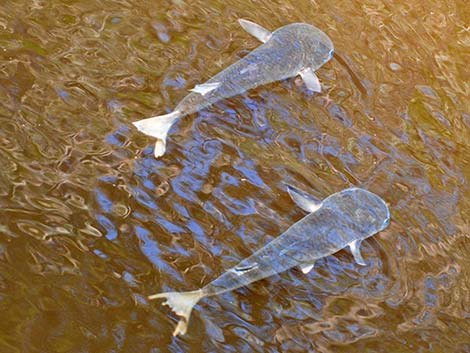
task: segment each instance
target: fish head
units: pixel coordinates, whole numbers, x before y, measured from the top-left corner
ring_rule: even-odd
[[[332,195],[328,198],[324,200],[323,204],[330,208],[334,209],[339,214],[358,232],[355,233],[364,235],[364,239],[385,229],[390,224],[390,212],[388,207],[384,200],[377,195],[367,190],[354,187],[342,191]]]
[[[325,33],[314,27],[315,30],[312,30],[304,47],[305,49],[305,54],[304,58],[306,67],[310,67],[314,70],[318,69],[330,60],[333,56],[334,52],[334,48],[333,44],[331,40]]]
[[[305,68],[309,68],[316,70],[331,59],[334,53],[334,46],[331,40],[323,31],[312,25],[304,23],[294,23],[281,28],[280,30],[274,32],[275,35],[280,34],[286,35],[285,39],[289,39],[291,43],[295,43],[302,49],[302,63]]]
[[[299,65],[300,65],[299,69],[304,69],[309,68],[316,70],[332,58],[334,51],[333,43],[327,35],[315,26],[305,23],[293,23],[282,27],[274,31],[268,43],[284,48],[284,50],[289,49],[298,54],[300,60]]]
[[[380,230],[382,230],[386,228],[390,223],[390,213],[388,212],[388,215],[387,213],[386,217],[383,222],[381,228],[380,226]],[[390,211],[388,209],[387,207],[387,211]]]
[[[351,188],[352,192],[352,198],[353,198],[357,208],[355,213],[359,218],[363,217],[364,220],[369,220],[369,225],[371,233],[374,234],[383,230],[390,224],[390,211],[384,200],[377,195],[367,190],[359,188]]]

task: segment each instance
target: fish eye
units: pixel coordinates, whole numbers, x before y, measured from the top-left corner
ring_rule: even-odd
[[[390,218],[389,217],[383,222],[383,226],[384,228],[387,227],[390,223]]]

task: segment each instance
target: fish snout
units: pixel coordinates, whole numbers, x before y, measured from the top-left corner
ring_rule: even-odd
[[[334,53],[334,48],[332,48],[329,52],[328,60],[329,60],[333,57]]]
[[[382,228],[383,229],[385,229],[390,223],[390,216],[386,218],[383,223]]]

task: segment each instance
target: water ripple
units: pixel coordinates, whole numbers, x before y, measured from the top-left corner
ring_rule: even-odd
[[[140,351],[314,352],[401,351],[469,351],[470,282],[468,258],[469,168],[468,58],[464,54],[469,45],[466,3],[457,1],[337,2],[288,1],[270,6],[256,2],[188,2],[172,0],[155,5],[129,2],[4,2],[0,16],[0,270],[0,351]],[[278,235],[303,215],[286,193],[285,182],[299,186],[319,198],[353,185],[368,188],[388,201],[392,214],[391,227],[362,245],[367,267],[358,267],[347,249],[320,261],[308,276],[292,270],[230,293],[202,300],[193,313],[187,337],[171,338],[175,317],[167,310],[146,300],[148,294],[168,290],[191,290],[202,286]],[[170,111],[194,84],[201,83],[260,44],[235,22],[241,16],[273,29],[290,22],[307,21],[326,31],[335,44],[335,58],[318,72],[324,92],[316,94],[307,91],[300,80],[291,79],[257,88],[181,120],[171,130],[165,157],[153,159],[153,140],[134,131],[132,121]]]

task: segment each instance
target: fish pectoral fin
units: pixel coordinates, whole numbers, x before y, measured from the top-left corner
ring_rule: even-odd
[[[204,96],[205,95],[210,92],[218,88],[221,84],[220,82],[215,82],[211,83],[206,83],[198,85],[197,84],[194,88],[190,89],[190,91],[198,93]]]
[[[305,274],[309,273],[314,267],[314,263],[312,263],[312,264],[304,266],[301,266],[301,271]]]
[[[310,195],[309,195],[302,191],[288,184],[286,184],[288,192],[294,202],[301,208],[308,213],[312,213],[318,210],[322,206],[322,202]]]
[[[271,32],[259,25],[253,22],[243,19],[239,19],[238,21],[242,27],[242,28],[262,42],[265,43],[269,40],[272,34]]]
[[[302,78],[307,88],[312,91],[317,92],[321,92],[321,85],[319,80],[317,76],[314,71],[310,68],[305,68],[299,72],[299,74]]]
[[[366,263],[362,256],[360,252],[360,245],[362,240],[355,240],[348,244],[350,248],[355,260],[357,264],[364,266],[366,265]]]

